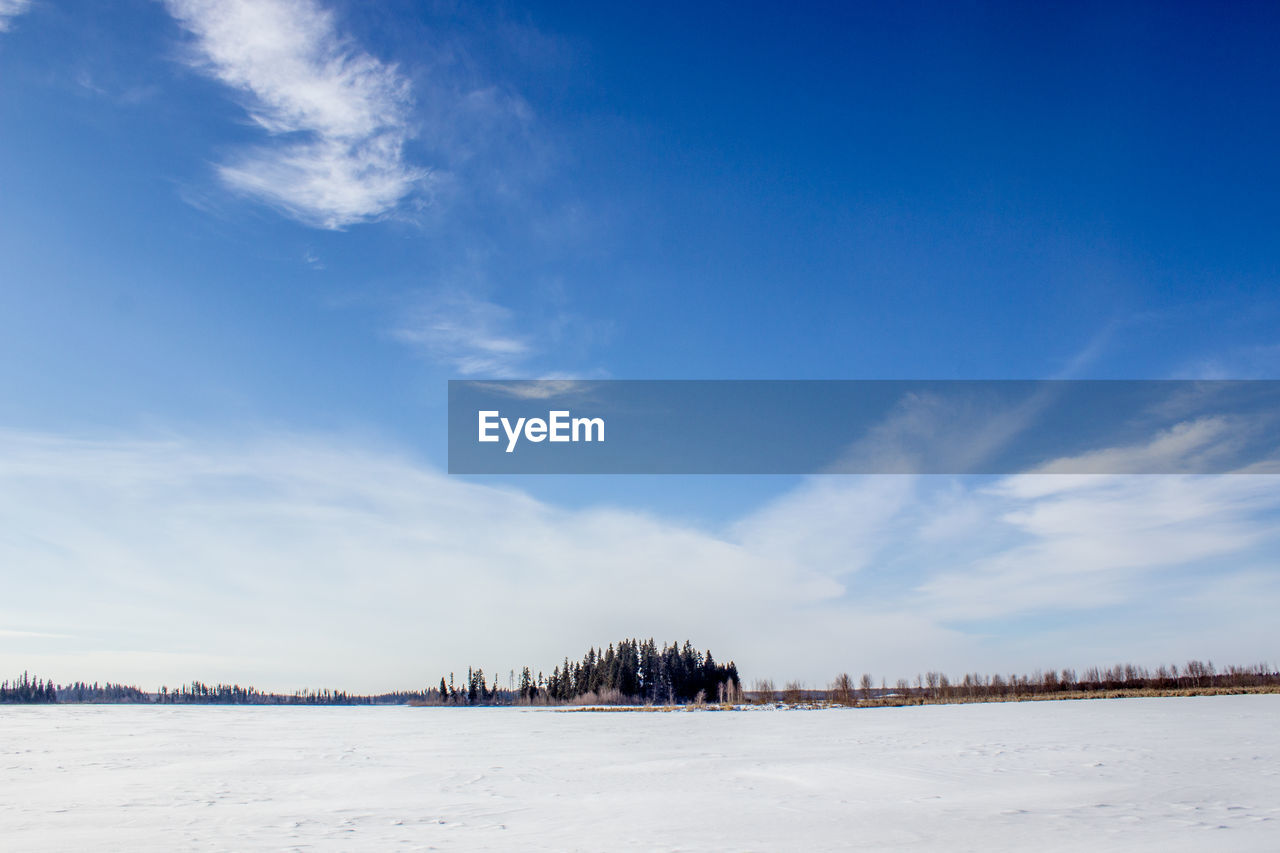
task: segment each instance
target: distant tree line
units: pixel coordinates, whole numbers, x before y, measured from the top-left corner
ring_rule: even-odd
[[[513,670],[504,688],[495,676],[491,683],[482,668],[469,668],[465,680],[457,684],[452,672],[435,686],[419,690],[360,695],[339,690],[311,689],[285,694],[260,692],[256,687],[196,681],[174,687],[162,686],[155,694],[130,685],[77,682],[61,686],[23,674],[11,684],[7,680],[0,689],[0,702],[126,703],[252,705],[366,705],[399,704],[474,706],[479,705],[633,703],[741,702],[742,691],[735,663],[719,664],[710,651],[700,652],[688,641],[658,647],[654,640],[627,639],[603,649],[590,648],[579,662],[566,659],[547,676],[523,666],[518,680]]]
[[[412,700],[423,700],[430,694],[426,691],[402,691],[370,695],[358,695],[326,689],[297,691],[289,694],[265,693],[254,688],[223,684],[210,685],[197,681],[174,688],[163,686],[154,694],[132,685],[79,682],[58,686],[51,681],[34,679],[25,672],[20,678],[0,684],[0,703],[189,704],[316,705],[404,704]]]
[[[1181,667],[1175,664],[1158,666],[1154,670],[1134,664],[1119,664],[1109,667],[1090,667],[1078,673],[1072,669],[1038,670],[1030,674],[991,674],[967,673],[955,681],[945,673],[933,671],[917,675],[913,682],[901,678],[891,687],[883,681],[875,688],[870,674],[863,674],[857,684],[846,672],[838,675],[826,691],[806,691],[795,681],[778,690],[767,680],[756,683],[752,698],[758,701],[801,702],[817,698],[841,704],[882,704],[900,701],[912,702],[1026,698],[1050,698],[1067,694],[1152,691],[1224,690],[1280,687],[1280,672],[1266,663],[1248,666],[1228,666],[1220,670],[1210,661],[1191,660]]]
[[[421,699],[427,694],[423,691],[402,691],[368,695],[351,694],[345,691],[325,689],[306,689],[287,694],[261,692],[254,687],[243,687],[238,684],[208,684],[198,681],[172,688],[163,685],[152,700],[159,704],[285,705],[351,705],[404,704],[413,699]]]
[[[807,689],[794,680],[777,689],[770,680],[757,681],[752,692],[743,692],[735,663],[719,664],[710,651],[700,652],[688,641],[659,646],[652,640],[627,639],[602,649],[591,647],[579,662],[566,659],[548,675],[523,667],[518,677],[512,670],[505,688],[479,668],[469,668],[465,680],[457,681],[452,673],[431,688],[363,695],[328,689],[308,689],[286,694],[264,692],[235,684],[208,684],[197,681],[151,693],[132,685],[78,682],[62,685],[24,673],[20,677],[0,683],[0,703],[130,703],[276,705],[378,705],[401,704],[463,706],[561,704],[659,704],[823,701],[846,705],[871,705],[1083,696],[1087,694],[1280,689],[1280,672],[1266,664],[1218,668],[1210,661],[1189,660],[1185,665],[1162,665],[1153,669],[1130,664],[1074,670],[1038,670],[1030,674],[965,674],[957,680],[937,670],[917,675],[913,682],[899,678],[892,687],[882,679],[877,687],[868,673],[856,681],[846,673],[839,674],[826,689]]]

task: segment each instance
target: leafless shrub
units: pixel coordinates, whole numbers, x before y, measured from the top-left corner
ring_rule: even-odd
[[[852,678],[846,673],[838,674],[829,689],[830,700],[835,703],[850,706],[855,704],[854,695],[854,688]]]
[[[629,704],[630,700],[617,689],[603,689],[598,692],[592,691],[580,695],[571,700],[570,704],[578,706],[605,705],[622,705]]]

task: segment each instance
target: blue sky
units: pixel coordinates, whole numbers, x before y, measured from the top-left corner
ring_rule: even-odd
[[[749,671],[786,678],[786,656],[823,642],[836,649],[807,680],[862,667],[891,678],[915,667],[1009,668],[1187,655],[1275,658],[1247,615],[1258,601],[1275,604],[1274,487],[1155,485],[1083,485],[1031,492],[1014,482],[767,478],[539,478],[461,481],[444,477],[445,379],[487,377],[688,378],[1280,378],[1276,34],[1275,9],[1156,4],[809,6],[462,6],[410,3],[0,0],[0,427],[7,439],[7,578],[26,601],[57,599],[73,577],[87,596],[81,609],[0,607],[9,668],[40,663],[57,678],[212,679],[254,669],[267,687],[316,682],[390,688],[448,667],[534,664],[622,634],[698,633],[642,595],[632,613],[587,579],[617,554],[583,544],[612,535],[661,561],[684,546],[703,560],[708,608],[720,579],[751,578],[739,609],[793,601],[776,622],[797,631],[780,652],[756,645],[724,616],[693,641],[737,655]],[[458,641],[371,596],[358,624],[401,626],[322,657],[263,634],[256,640],[279,650],[264,664],[225,637],[191,638],[181,627],[206,601],[334,619],[351,588],[430,602],[445,588],[508,608],[543,594],[556,624],[591,610],[591,623]],[[1031,552],[1048,567],[1079,545],[1043,515],[1093,518],[1087,506],[1165,506],[1165,520],[1145,518],[1084,550],[1099,606],[1048,595],[1060,577],[1011,578],[1008,561]],[[94,599],[184,617],[143,634],[91,609]],[[1203,536],[1152,563],[1130,553],[1191,518]],[[920,530],[954,514],[974,521],[951,550],[921,553]],[[437,537],[414,538],[437,502],[475,509]],[[1220,596],[1220,620],[1183,636],[1184,605]],[[225,564],[237,553],[280,584],[251,594]],[[394,494],[316,485],[361,476],[351,460],[364,459]],[[859,643],[905,612],[919,615],[916,639]],[[961,606],[983,584],[1021,590],[1000,608]],[[355,660],[394,645],[415,650],[371,676]],[[867,503],[896,509],[869,528],[842,515]],[[518,580],[510,568],[520,537],[542,552]],[[282,514],[323,526],[325,533],[263,522]],[[113,505],[161,520],[150,528],[116,516]],[[174,576],[175,559],[202,568]],[[523,521],[493,517],[488,501]]]

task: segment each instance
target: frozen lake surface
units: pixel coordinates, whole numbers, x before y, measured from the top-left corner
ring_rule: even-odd
[[[506,709],[75,706],[0,706],[0,838],[5,849],[29,851],[102,850],[810,850],[814,849],[1280,851],[1280,695],[1026,703],[857,710],[714,713],[583,713]]]

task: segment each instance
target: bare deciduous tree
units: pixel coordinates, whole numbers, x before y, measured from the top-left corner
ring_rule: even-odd
[[[832,702],[848,706],[855,705],[853,681],[847,672],[837,675],[830,688],[830,698]]]

